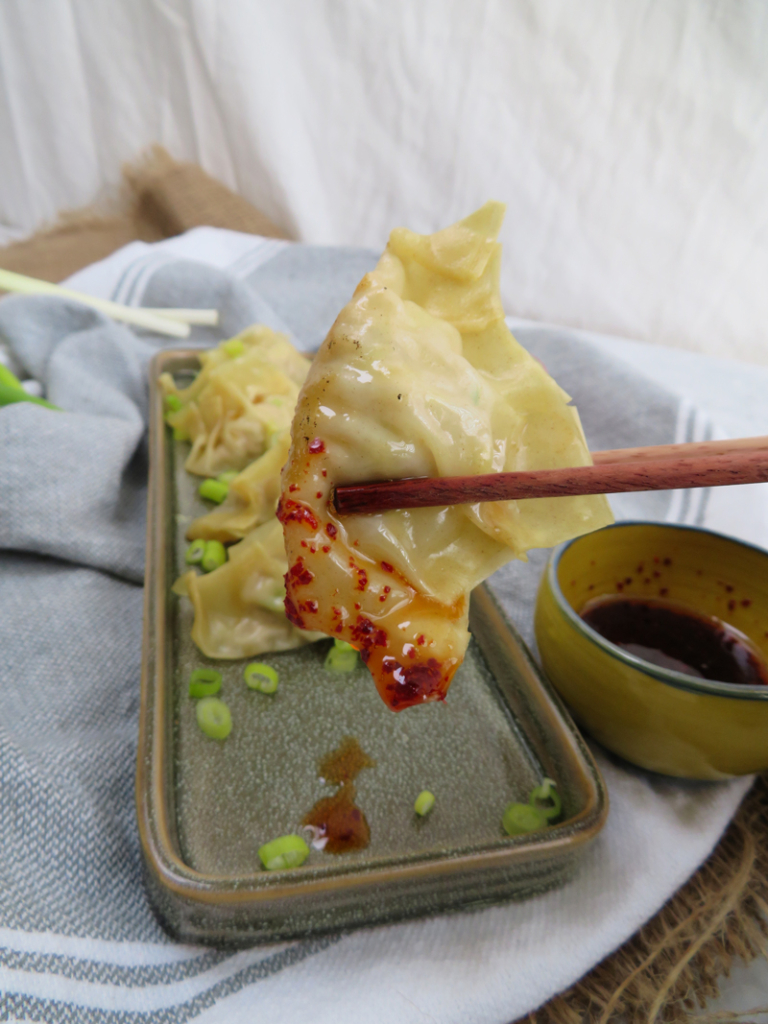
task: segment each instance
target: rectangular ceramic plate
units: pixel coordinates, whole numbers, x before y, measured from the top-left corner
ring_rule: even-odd
[[[190,520],[206,510],[195,492],[199,481],[184,471],[186,444],[174,442],[162,419],[162,396],[155,382],[161,372],[171,372],[180,383],[190,379],[199,364],[194,352],[170,351],[156,357],[151,372],[150,474],[142,692],[137,781],[138,818],[149,893],[160,918],[174,935],[186,941],[249,944],[487,904],[544,891],[568,880],[577,858],[606,821],[607,801],[601,777],[582,739],[520,639],[484,586],[473,593],[470,621],[473,637],[465,662],[454,678],[447,701],[394,713],[383,705],[365,668],[343,676],[327,673],[322,666],[330,641],[260,658],[279,670],[280,688],[272,697],[249,690],[243,682],[243,662],[215,662],[223,677],[222,697],[231,709],[234,730],[223,744],[206,738],[196,725],[195,702],[185,694],[191,669],[215,663],[201,655],[190,639],[191,605],[170,593],[171,584],[184,570],[185,530]],[[256,850],[275,836],[300,831],[302,819],[317,800],[335,792],[318,777],[318,762],[349,735],[377,762],[357,777],[357,802],[370,822],[371,842],[365,850],[335,856],[315,849],[301,868],[278,872],[262,871]],[[563,803],[562,822],[536,833],[510,839],[501,830],[502,812],[509,801],[524,801],[545,775],[557,780]],[[436,794],[435,809],[423,820],[413,813],[414,798],[424,788]]]

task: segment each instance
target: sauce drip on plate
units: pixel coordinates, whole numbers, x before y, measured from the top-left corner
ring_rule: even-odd
[[[327,853],[338,854],[366,848],[370,841],[370,828],[363,812],[355,803],[356,791],[353,781],[362,769],[375,766],[375,762],[364,752],[355,738],[345,737],[339,747],[321,760],[318,774],[327,782],[341,786],[334,795],[320,799],[303,819],[303,824],[310,827],[316,835],[315,845],[321,846]]]
[[[768,667],[750,640],[732,626],[714,617],[704,616],[674,603],[653,599],[627,598],[610,595],[591,600],[580,612],[581,618],[606,639],[632,654],[654,665],[700,678],[743,685],[768,684]]]

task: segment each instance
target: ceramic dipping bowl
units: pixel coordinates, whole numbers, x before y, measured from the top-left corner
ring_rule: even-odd
[[[744,634],[758,654],[768,662],[768,551],[702,529],[673,525],[633,522],[617,524],[567,543],[554,550],[539,588],[535,618],[536,636],[544,669],[570,708],[577,722],[606,748],[641,768],[679,777],[716,780],[768,769],[768,685],[712,681],[653,664],[604,638],[578,615],[588,602],[608,594],[649,601],[663,599],[707,617],[713,616]]]

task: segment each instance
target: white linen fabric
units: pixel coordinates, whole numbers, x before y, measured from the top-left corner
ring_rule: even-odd
[[[596,752],[612,800],[608,824],[582,860],[576,879],[560,890],[516,904],[234,953],[177,946],[159,928],[143,895],[133,803],[143,556],[144,430],[147,359],[168,341],[134,333],[91,310],[48,297],[9,297],[0,302],[0,335],[26,370],[42,381],[50,398],[78,413],[53,413],[30,404],[0,408],[0,446],[4,460],[4,486],[0,490],[0,547],[6,548],[0,580],[0,768],[5,785],[0,788],[0,1016],[106,1024],[289,1020],[308,1015],[319,1024],[370,1021],[374,1024],[508,1024],[565,988],[620,944],[657,910],[709,854],[749,786],[749,778],[718,784],[686,783],[643,773]],[[312,349],[375,256],[369,252],[278,243],[203,227],[156,246],[136,243],[71,279],[72,287],[138,304],[184,306],[217,304],[225,316],[221,334],[233,333],[255,318],[291,330],[300,348]],[[694,406],[624,365],[609,352],[622,344],[531,324],[515,327],[517,335],[576,397],[591,447],[706,438],[712,425]],[[722,491],[623,496],[620,515],[710,524],[725,532],[768,543],[768,497],[763,486],[752,486],[723,502]],[[545,553],[536,553],[530,564],[506,566],[491,583],[520,630],[531,640],[532,598]],[[196,341],[211,343],[217,333],[196,327]],[[717,366],[708,377],[717,388]]]
[[[468,213],[490,196],[508,202],[503,290],[506,309],[516,315],[768,363],[764,326],[768,318],[767,174],[768,8],[761,0],[625,0],[621,3],[560,0],[393,0],[386,4],[357,0],[268,0],[260,3],[214,0],[3,0],[0,17],[0,240],[24,235],[59,211],[88,203],[119,180],[120,166],[157,141],[178,158],[195,160],[306,243],[383,246],[390,228],[398,224],[429,233]]]

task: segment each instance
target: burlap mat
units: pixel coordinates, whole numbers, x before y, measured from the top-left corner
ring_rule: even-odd
[[[708,861],[645,927],[566,992],[529,1017],[530,1024],[579,1024],[583,1021],[627,1024],[727,1020],[738,1015],[701,1015],[706,1000],[718,996],[718,978],[728,974],[735,957],[748,961],[768,952],[768,774],[760,777],[745,799],[738,814]],[[125,171],[122,193],[86,209],[63,214],[57,223],[0,250],[0,266],[56,282],[133,240],[155,241],[206,224],[273,237],[289,237],[250,204],[192,164],[175,162],[161,147],[156,147]]]
[[[155,146],[134,164],[124,168],[122,189],[116,195],[109,195],[85,209],[63,213],[55,224],[42,228],[30,238],[0,248],[0,267],[54,282],[58,282],[134,240],[155,241],[178,234],[197,226],[208,225],[279,238],[289,237],[248,202],[211,177],[195,164],[174,161],[162,147]]]

